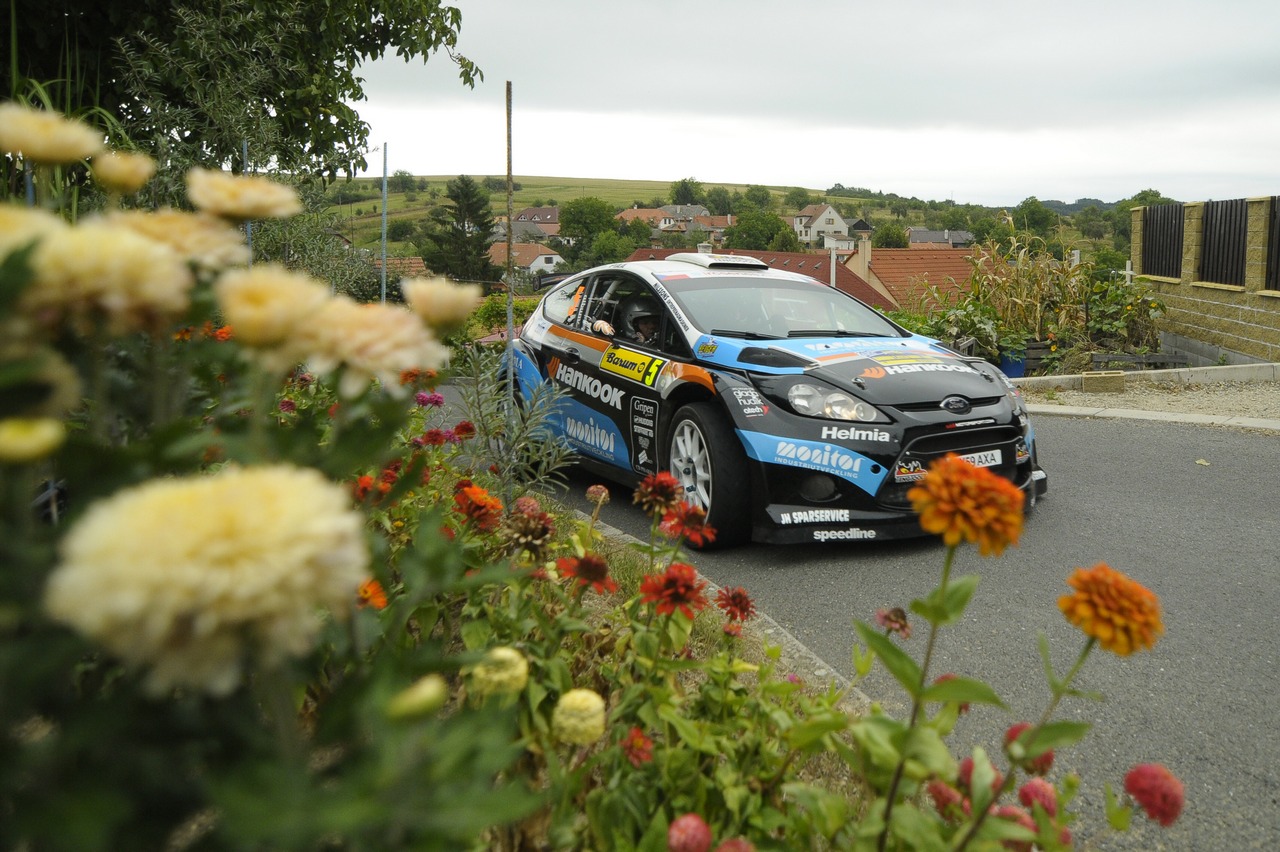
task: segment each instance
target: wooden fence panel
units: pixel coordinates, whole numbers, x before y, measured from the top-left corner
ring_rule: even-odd
[[[1198,280],[1219,284],[1245,286],[1245,258],[1247,243],[1247,199],[1234,199],[1225,201],[1211,201],[1204,204],[1201,259]]]
[[[1173,278],[1181,278],[1183,231],[1183,204],[1171,204],[1146,207],[1143,212],[1142,274]]]

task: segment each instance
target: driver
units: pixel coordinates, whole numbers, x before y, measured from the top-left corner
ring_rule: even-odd
[[[646,344],[653,344],[657,338],[660,321],[660,311],[653,301],[644,297],[638,297],[625,302],[620,311],[624,337],[633,341]],[[601,319],[592,323],[592,330],[598,333],[611,336],[615,334],[615,329],[608,321]]]

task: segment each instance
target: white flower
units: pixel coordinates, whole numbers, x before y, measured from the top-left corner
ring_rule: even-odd
[[[285,218],[301,212],[303,208],[296,191],[289,187],[264,177],[243,175],[237,176],[195,167],[187,173],[188,196],[195,207],[209,213],[240,221],[268,218]]]
[[[252,257],[242,233],[223,219],[209,214],[188,212],[165,208],[152,212],[137,210],[116,211],[106,217],[108,223],[125,227],[151,239],[169,246],[180,256],[199,270],[214,272],[247,263]]]
[[[562,696],[554,709],[552,717],[552,732],[557,739],[568,744],[589,745],[603,737],[605,726],[605,705],[601,696],[590,689],[571,689]]]
[[[470,691],[478,696],[512,694],[522,691],[528,681],[528,663],[523,654],[512,648],[503,646],[490,649],[482,660],[473,666],[470,672]]]
[[[482,288],[473,284],[457,284],[444,278],[414,278],[402,281],[401,288],[406,302],[427,325],[442,335],[460,327],[478,306],[482,298]]]
[[[61,543],[61,559],[46,588],[45,606],[50,616],[95,640],[129,664],[149,667],[146,684],[156,694],[182,684],[220,696],[239,685],[244,658],[253,654],[264,667],[307,653],[314,646],[326,608],[341,618],[349,612],[369,563],[361,514],[352,508],[346,490],[312,470],[282,466],[225,469],[216,475],[153,480],[93,504]]]
[[[148,156],[139,153],[111,151],[94,156],[92,163],[93,174],[97,182],[109,190],[122,193],[132,193],[141,189],[156,171],[156,162]]]
[[[246,270],[237,270],[226,273],[215,283],[214,290],[224,317],[234,329],[237,340],[247,346],[258,348],[280,347],[330,299],[329,287],[305,274],[293,272],[276,264],[262,264]]]
[[[40,208],[28,207],[12,203],[0,203],[0,259],[13,251],[69,227],[66,222],[54,214]]]
[[[15,103],[0,104],[0,150],[13,155],[19,155],[34,162],[54,165],[78,162],[94,155],[103,148],[102,135],[83,123],[69,119],[57,113],[35,109]]]

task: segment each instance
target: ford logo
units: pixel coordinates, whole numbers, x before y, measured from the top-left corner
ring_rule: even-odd
[[[959,396],[950,396],[941,401],[941,408],[951,413],[958,415],[963,415],[969,413],[972,407],[970,401],[963,397]]]

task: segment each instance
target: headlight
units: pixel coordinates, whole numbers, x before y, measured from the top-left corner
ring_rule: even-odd
[[[787,399],[793,410],[802,415],[837,420],[867,422],[888,422],[888,419],[873,406],[842,391],[807,383],[796,383],[787,390]]]

